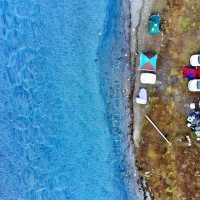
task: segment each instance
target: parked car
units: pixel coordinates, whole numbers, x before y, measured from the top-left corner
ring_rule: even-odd
[[[193,66],[200,66],[200,54],[195,54],[197,55],[192,55],[190,58],[190,64]]]
[[[190,80],[188,83],[188,87],[189,91],[194,92],[200,92],[200,79],[193,79],[195,80]]]

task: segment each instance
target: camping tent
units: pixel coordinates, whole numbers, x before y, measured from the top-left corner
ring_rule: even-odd
[[[139,54],[138,59],[137,57],[138,69],[139,71],[152,72],[156,72],[157,65],[157,61],[158,57],[157,54],[154,54],[150,52],[146,52],[148,53],[143,53]]]
[[[197,77],[200,78],[200,68],[198,66],[197,73]]]
[[[185,66],[183,69],[183,74],[184,78],[188,78],[189,80],[194,79],[197,77],[197,73],[199,73],[196,68],[197,67],[189,66]]]
[[[149,18],[149,22],[148,31],[150,35],[156,35],[160,34],[160,16],[158,15],[151,15]]]
[[[140,78],[141,83],[146,84],[155,84],[156,82],[156,74],[152,73],[148,73],[144,72],[146,73],[141,73]]]
[[[148,99],[147,90],[145,88],[141,88],[139,91],[139,93],[137,97],[136,98],[136,103],[139,104],[147,104]]]

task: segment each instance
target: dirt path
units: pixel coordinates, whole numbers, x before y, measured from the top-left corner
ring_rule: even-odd
[[[138,53],[145,49],[145,43],[144,43],[146,35],[146,22],[151,10],[152,5],[154,1],[155,0],[132,0],[131,3],[131,33],[132,37],[131,46],[133,61],[132,59],[133,67],[133,68],[135,72],[134,91],[133,98],[133,110],[134,120],[133,125],[134,123],[133,134],[133,138],[135,146],[138,147],[140,139],[140,135],[143,122],[144,115],[145,111],[139,107],[135,102],[135,97],[137,96],[140,85],[139,76],[136,70],[135,62],[135,58]]]

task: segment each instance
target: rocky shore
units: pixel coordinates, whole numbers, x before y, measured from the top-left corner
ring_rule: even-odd
[[[135,59],[137,54],[145,49],[145,39],[144,39],[146,34],[147,22],[148,17],[151,11],[154,0],[132,0],[130,1],[131,9],[131,47],[132,61],[132,65],[134,72],[135,76],[134,77],[133,107],[133,114],[134,118],[133,127],[133,138],[135,146],[137,147],[139,146],[140,134],[141,131],[144,112],[135,102],[134,100],[137,94],[139,87],[140,86],[138,76],[139,78],[137,71],[136,72]]]
[[[130,106],[131,104],[133,109],[132,112],[133,123],[132,126],[132,133],[133,145],[132,152],[135,152],[135,147],[138,147],[139,145],[140,134],[142,126],[142,122],[143,118],[142,113],[143,113],[139,106],[133,101],[135,98],[137,90],[138,92],[139,84],[138,75],[135,69],[135,60],[137,53],[143,50],[144,48],[144,39],[146,32],[146,23],[148,16],[150,13],[153,2],[153,0],[129,0],[130,10],[130,33],[131,61],[131,65],[134,72],[133,74],[132,81],[130,100]],[[138,184],[140,188],[140,195],[142,191],[142,196],[140,196],[140,199],[148,200],[152,200],[152,196],[150,192],[147,187],[145,180],[142,176],[139,175],[137,171],[135,171],[135,176],[138,180]]]

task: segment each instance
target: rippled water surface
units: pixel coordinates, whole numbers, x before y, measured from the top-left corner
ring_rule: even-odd
[[[104,99],[102,94],[108,93],[108,82],[100,80],[103,76],[102,69],[99,63],[106,63],[107,56],[102,62],[98,62],[99,57],[106,55],[106,51],[100,55],[104,48],[100,44],[103,40],[101,35],[106,32],[106,20],[113,10],[108,8],[113,3],[115,10],[115,18],[119,10],[113,0],[82,0],[0,0],[0,200],[7,200],[124,200],[129,199],[126,185],[123,178],[124,168],[120,157],[118,132],[114,135],[111,130],[109,116],[106,110],[109,99]],[[109,41],[104,38],[104,42],[108,45]],[[106,34],[111,38],[112,32]],[[115,120],[120,120],[118,116]],[[117,140],[117,143],[112,140]]]

